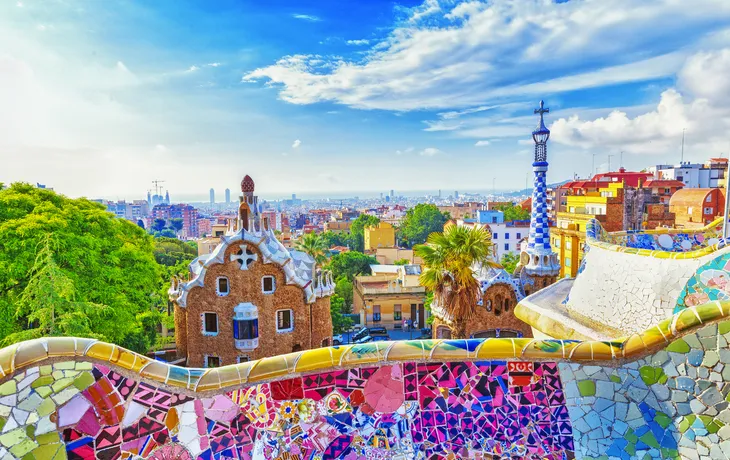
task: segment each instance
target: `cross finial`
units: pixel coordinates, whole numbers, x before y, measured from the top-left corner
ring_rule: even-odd
[[[540,114],[542,120],[544,112],[545,113],[549,113],[549,108],[544,108],[544,102],[542,99],[540,102],[540,106],[539,108],[534,110],[535,115],[536,114]]]

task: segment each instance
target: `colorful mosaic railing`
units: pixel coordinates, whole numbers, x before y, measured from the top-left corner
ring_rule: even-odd
[[[598,220],[592,219],[586,226],[586,241],[588,245],[614,251],[666,259],[689,259],[698,258],[712,253],[726,246],[726,241],[722,238],[722,216],[710,224],[702,228],[687,230],[662,228],[653,230],[610,232],[605,231]]]
[[[716,458],[709,443],[714,442],[721,450],[730,435],[726,398],[730,398],[730,322],[720,322],[730,314],[730,302],[715,302],[686,309],[645,332],[611,342],[520,339],[443,340],[384,342],[324,348],[213,369],[187,369],[155,361],[110,344],[80,338],[48,338],[17,344],[0,350],[0,458],[45,459],[79,458],[226,459],[283,458],[289,459],[434,458],[525,458],[556,459],[602,457],[630,458],[643,451],[650,458],[677,458],[682,448],[706,435],[709,458]]]

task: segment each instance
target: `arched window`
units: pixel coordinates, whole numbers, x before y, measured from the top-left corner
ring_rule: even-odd
[[[259,338],[258,323],[258,314],[257,307],[250,303],[241,303],[234,308],[233,323],[233,335],[235,347],[240,350],[252,350],[258,347]]]

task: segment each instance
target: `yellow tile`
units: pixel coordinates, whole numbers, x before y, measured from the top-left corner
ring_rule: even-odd
[[[595,341],[591,343],[592,347],[592,359],[596,361],[610,361],[614,359],[614,353],[615,351],[610,343],[611,342],[603,342]],[[621,350],[618,350],[619,355]]]
[[[90,346],[86,354],[87,356],[104,361],[109,361],[113,351],[114,345],[108,343],[102,342],[96,342]]]
[[[85,350],[93,343],[97,341],[95,339],[83,338],[77,338],[75,339],[76,345],[76,355],[79,356],[83,356],[85,352]]]
[[[218,367],[218,371],[221,387],[222,388],[226,388],[234,386],[239,386],[243,383],[238,371],[236,365],[229,365],[219,368]]]
[[[694,307],[703,324],[724,317],[724,312],[722,306],[720,302],[712,302],[705,304]]]
[[[660,346],[662,347],[668,344],[668,339],[666,339],[656,327],[654,327],[647,330],[640,334],[645,347],[649,349],[653,349]]]
[[[398,361],[402,362],[412,360],[422,360],[428,357],[420,340],[407,341],[397,341],[387,350],[387,354],[385,358],[389,361]]]
[[[513,339],[503,338],[491,338],[484,341],[476,351],[476,358],[489,360],[493,359],[514,358],[519,357],[520,350],[513,341]]]
[[[348,366],[375,363],[383,360],[382,350],[386,349],[390,342],[369,342],[369,343],[353,345],[350,349],[348,353],[343,356],[341,360],[341,365]]]
[[[634,334],[625,340],[623,347],[623,355],[626,359],[634,356],[645,352],[646,348],[639,334]]]
[[[0,367],[5,375],[12,373],[14,370],[13,363],[13,359],[18,346],[18,344],[14,344],[7,347],[0,349]]]
[[[682,311],[678,316],[675,322],[675,331],[679,334],[680,332],[688,330],[701,324],[701,320],[697,316],[692,306]]]
[[[559,340],[541,340],[537,339],[532,341],[522,349],[522,358],[527,360],[540,359],[559,359],[563,357],[563,343]]]
[[[571,352],[570,359],[574,361],[580,361],[593,360],[592,342],[587,341],[578,344]]]
[[[443,361],[461,361],[470,358],[471,354],[466,349],[466,340],[444,340],[434,347],[430,354],[431,359]]]
[[[347,354],[351,350],[352,345],[342,345],[330,347],[333,362],[338,366],[343,356]]]
[[[334,367],[337,363],[334,362],[329,346],[324,348],[320,348],[303,351],[296,361],[295,368],[296,372],[304,372]]]
[[[160,382],[164,382],[167,378],[168,372],[168,365],[159,361],[150,361],[148,365],[144,369],[140,371],[140,376]]]
[[[47,338],[48,352],[48,357],[69,356],[76,356],[76,345],[73,337],[50,337]]]
[[[251,371],[248,376],[248,383],[257,382],[269,379],[283,376],[289,374],[289,364],[285,356],[280,355],[261,359],[258,362]]]
[[[20,369],[25,366],[47,359],[48,355],[45,346],[45,340],[41,339],[37,339],[20,343],[16,352],[14,363],[16,369]]]
[[[200,379],[196,388],[196,391],[199,392],[213,390],[218,390],[220,387],[220,382],[218,374],[218,370],[214,368],[215,369],[208,369],[204,375]]]

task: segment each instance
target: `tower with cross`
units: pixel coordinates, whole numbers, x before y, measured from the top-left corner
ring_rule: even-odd
[[[547,154],[547,142],[551,134],[544,122],[544,114],[549,113],[549,109],[545,107],[544,101],[540,101],[540,107],[534,110],[534,114],[539,114],[539,122],[532,135],[535,146],[533,168],[533,181],[532,206],[529,235],[527,243],[523,244],[520,257],[520,274],[532,278],[533,284],[532,289],[525,288],[526,293],[548,285],[555,281],[560,269],[556,254],[552,250],[550,243],[549,220],[547,201],[547,189],[546,174],[548,169]]]

